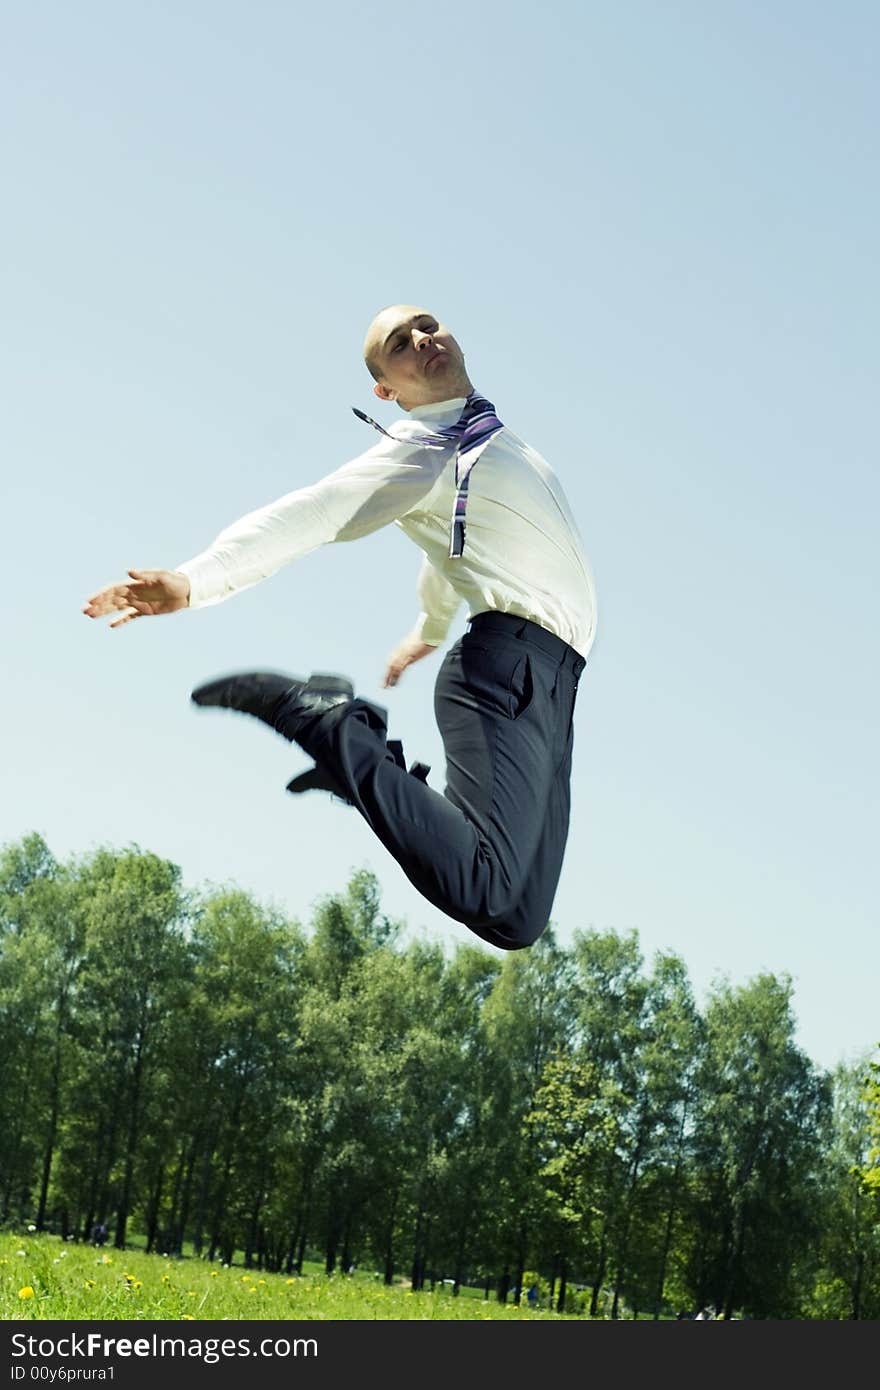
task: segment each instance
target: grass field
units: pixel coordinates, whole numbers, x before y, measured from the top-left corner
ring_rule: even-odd
[[[564,1315],[484,1299],[480,1291],[469,1289],[456,1298],[446,1288],[415,1294],[400,1284],[386,1286],[370,1272],[327,1276],[314,1267],[299,1277],[248,1271],[238,1265],[227,1267],[194,1258],[173,1259],[132,1249],[123,1252],[63,1241],[55,1235],[0,1233],[0,1320],[217,1320],[302,1319],[306,1320],[559,1319]]]

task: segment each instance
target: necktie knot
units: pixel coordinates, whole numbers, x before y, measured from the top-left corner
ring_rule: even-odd
[[[494,405],[475,391],[469,395],[457,423],[440,432],[446,436],[461,439],[461,452],[466,452],[475,445],[486,440],[503,427],[495,412]]]

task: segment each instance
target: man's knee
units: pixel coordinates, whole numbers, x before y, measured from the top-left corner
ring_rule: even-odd
[[[503,895],[499,895],[497,884],[489,902],[485,906],[489,908],[466,923],[469,927],[491,943],[504,950],[520,950],[529,947],[540,937],[548,924],[548,915],[539,904],[536,911],[536,896],[526,874],[509,883]]]
[[[537,919],[519,918],[515,916],[513,918],[497,919],[487,922],[467,922],[468,927],[484,940],[502,950],[511,951],[523,950],[533,945],[542,935],[548,924],[548,919],[544,917]]]

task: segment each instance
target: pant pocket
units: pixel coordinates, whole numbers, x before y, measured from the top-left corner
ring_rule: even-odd
[[[531,705],[534,693],[534,682],[531,658],[525,653],[517,662],[513,670],[509,685],[509,716],[514,721],[522,716]]]

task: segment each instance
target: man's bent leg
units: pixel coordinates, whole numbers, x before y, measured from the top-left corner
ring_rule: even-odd
[[[525,623],[525,636],[511,648],[520,657],[510,679],[513,757],[496,760],[494,784],[472,777],[472,761],[468,756],[467,730],[456,727],[471,694],[480,681],[480,657],[488,641],[484,629],[467,635],[461,643],[463,696],[453,662],[437,683],[437,717],[448,743],[458,749],[458,756],[448,754],[446,796],[495,839],[513,824],[518,834],[518,841],[503,844],[519,863],[519,890],[498,918],[472,926],[479,936],[501,948],[518,949],[532,944],[546,928],[561,871],[568,835],[574,704],[582,658],[574,672],[571,657],[577,656],[556,639],[549,639],[558,645],[550,653],[535,646],[528,636],[536,634],[533,624]],[[568,652],[569,660],[560,663],[558,651]]]
[[[534,901],[540,914],[549,892],[551,902],[561,864],[567,816],[547,818],[547,803],[558,776],[571,724],[574,689],[570,676],[526,644],[495,635],[477,642],[470,633],[449,652],[438,677],[435,704],[447,758],[448,784],[444,797],[404,771],[386,745],[385,713],[366,701],[352,700],[290,733],[334,777],[415,886],[434,905],[496,945],[512,949],[531,944],[548,920],[529,916],[522,904]],[[562,844],[550,846],[541,857],[541,882],[524,894],[524,885],[540,845],[561,836]]]
[[[570,808],[571,742],[567,756],[554,782],[544,810],[542,834],[530,867],[525,875],[519,899],[504,921],[480,931],[480,935],[493,944],[510,949],[530,946],[542,934],[549,922],[567,844]]]

